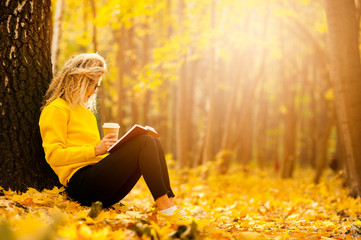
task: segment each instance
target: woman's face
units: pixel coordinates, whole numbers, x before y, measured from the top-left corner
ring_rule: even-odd
[[[89,88],[87,92],[87,99],[89,99],[93,94],[97,93],[98,90],[101,84],[102,78],[101,76],[98,81],[92,82],[89,86]]]

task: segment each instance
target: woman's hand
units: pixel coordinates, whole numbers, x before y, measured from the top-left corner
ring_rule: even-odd
[[[118,139],[116,138],[117,134],[113,133],[109,133],[111,134],[106,135],[101,141],[95,148],[95,154],[96,156],[101,155],[106,153],[107,151]]]

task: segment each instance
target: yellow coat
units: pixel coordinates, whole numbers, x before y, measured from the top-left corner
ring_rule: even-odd
[[[100,137],[95,116],[91,111],[81,106],[77,106],[73,108],[69,106],[69,103],[62,99],[58,98],[45,107],[41,114],[39,122],[40,130],[43,142],[43,146],[46,160],[57,175],[61,184],[67,186],[69,180],[77,170],[85,166],[96,163],[105,157],[106,155],[95,156],[95,152],[94,147],[100,143]]]

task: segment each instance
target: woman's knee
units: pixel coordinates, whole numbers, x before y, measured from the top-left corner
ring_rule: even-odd
[[[155,144],[154,137],[150,136],[152,135],[145,134],[143,135],[141,135],[135,138],[135,140],[139,142],[142,146],[148,144]]]
[[[144,134],[137,137],[137,138],[143,141],[153,141],[154,137],[151,137],[153,136],[146,134]]]

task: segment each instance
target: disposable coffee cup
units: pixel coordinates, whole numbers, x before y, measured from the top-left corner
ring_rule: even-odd
[[[103,126],[103,131],[104,137],[109,134],[111,133],[115,133],[116,135],[117,140],[118,138],[119,131],[120,125],[117,123],[104,123]]]

